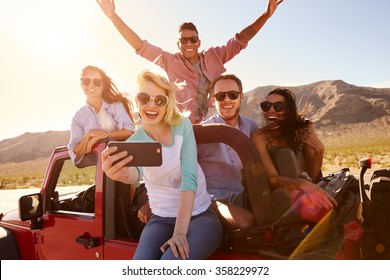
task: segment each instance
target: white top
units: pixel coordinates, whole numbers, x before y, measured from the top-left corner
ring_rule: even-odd
[[[197,152],[195,138],[192,126],[188,119],[184,118],[181,124],[172,127],[172,132],[173,144],[170,146],[162,145],[162,165],[157,167],[139,167],[140,172],[145,184],[148,194],[149,201],[152,213],[161,217],[177,217],[179,205],[179,197],[180,191],[185,191],[189,190],[195,192],[194,207],[193,206],[192,216],[197,215],[207,210],[211,203],[211,198],[206,189],[206,182],[204,174],[197,160]],[[141,126],[136,131],[127,141],[138,141],[149,142],[154,140],[150,138]]]
[[[101,129],[110,131],[110,132],[118,129],[118,127],[116,123],[114,121],[103,108],[102,106],[98,114],[98,122]]]

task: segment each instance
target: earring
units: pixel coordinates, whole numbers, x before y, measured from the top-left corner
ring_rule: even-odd
[[[133,115],[134,119],[134,123],[138,125],[142,124],[141,123],[141,118],[138,111],[135,111]]]

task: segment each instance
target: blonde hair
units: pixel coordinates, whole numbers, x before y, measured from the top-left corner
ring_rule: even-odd
[[[161,88],[164,89],[165,93],[168,97],[168,103],[166,109],[166,113],[163,118],[163,122],[168,125],[177,125],[181,123],[184,117],[188,116],[188,114],[180,112],[176,105],[175,92],[181,90],[185,84],[181,83],[173,83],[153,69],[146,69],[139,74],[137,78],[136,83],[137,89],[146,82],[149,81],[154,83]]]

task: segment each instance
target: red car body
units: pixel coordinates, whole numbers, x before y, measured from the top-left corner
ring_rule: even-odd
[[[7,234],[7,238],[2,241],[14,252],[9,254],[4,258],[18,259],[91,260],[103,259],[114,260],[131,259],[137,247],[137,234],[132,233],[132,228],[135,223],[128,217],[129,191],[129,186],[110,180],[101,170],[101,163],[100,154],[106,148],[106,143],[98,143],[94,148],[93,152],[85,157],[82,164],[96,170],[95,183],[79,193],[75,193],[73,197],[62,200],[56,192],[56,188],[60,185],[62,173],[67,172],[65,166],[70,160],[66,146],[54,150],[47,168],[40,194],[32,198],[39,200],[40,205],[30,217],[21,198],[19,212],[16,210],[1,217],[0,222],[0,229]],[[221,125],[194,125],[197,143],[215,143],[224,142],[236,150],[243,162],[247,203],[248,207],[256,216],[258,224],[264,223],[264,210],[262,206],[263,200],[269,192],[268,184],[263,172],[261,160],[256,149],[248,138],[236,129]],[[229,250],[229,246],[221,246],[221,249],[215,252],[209,259],[276,259],[284,257],[270,251],[263,250],[251,251]],[[345,240],[342,249],[336,254],[336,259],[359,258],[359,240]],[[83,166],[78,167],[82,170]]]

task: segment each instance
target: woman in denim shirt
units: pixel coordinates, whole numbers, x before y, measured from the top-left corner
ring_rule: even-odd
[[[91,152],[93,145],[102,139],[125,140],[133,134],[135,128],[133,118],[133,105],[127,98],[120,93],[111,78],[107,76],[103,70],[94,66],[86,66],[81,73],[81,86],[87,98],[87,104],[78,110],[72,119],[70,141],[68,145],[70,155],[75,164],[79,163],[85,154]]]

